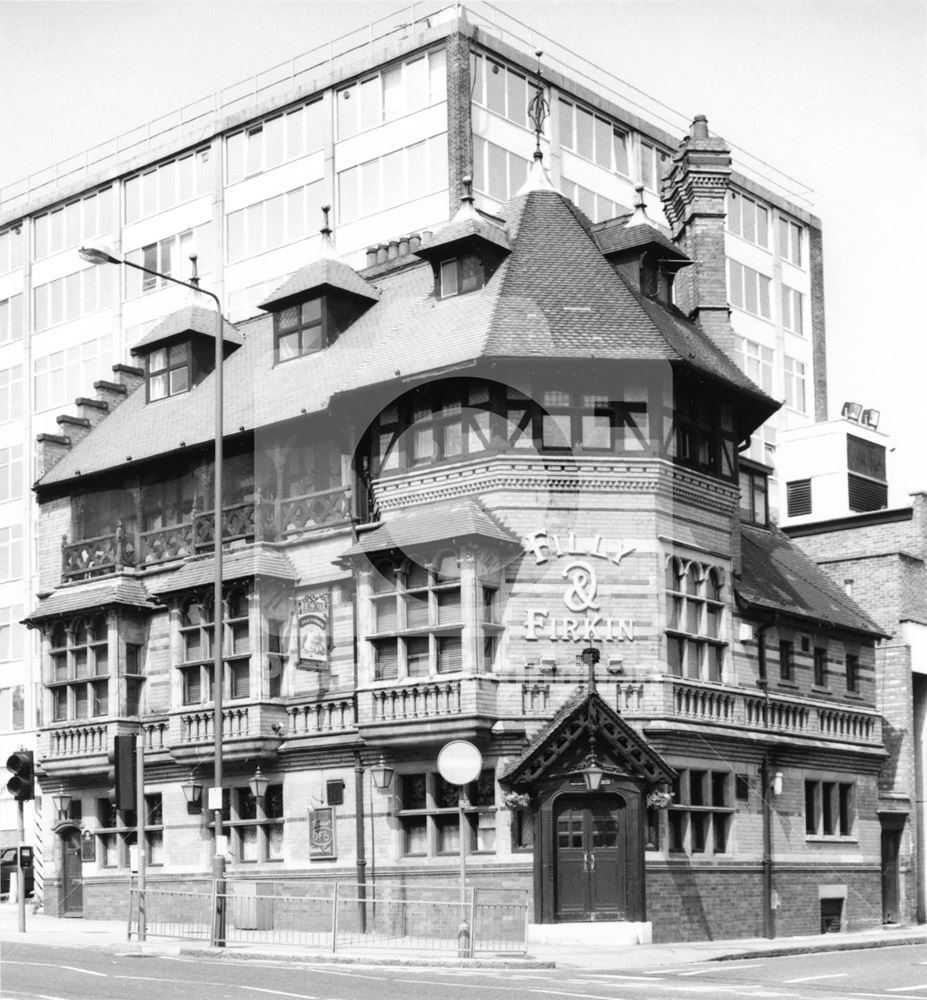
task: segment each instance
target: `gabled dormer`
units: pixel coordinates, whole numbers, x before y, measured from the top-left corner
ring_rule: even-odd
[[[191,305],[171,314],[156,326],[131,349],[131,353],[144,361],[146,397],[148,403],[187,392],[204,379],[215,367],[215,350],[216,312],[196,305]],[[223,356],[226,357],[242,344],[242,338],[237,329],[223,319]]]
[[[423,243],[415,253],[431,264],[434,276],[435,298],[446,298],[468,293],[483,288],[502,261],[512,250],[505,230],[501,224],[480,214],[475,208],[470,178],[464,178],[466,194],[461,199],[461,207],[449,224]]]
[[[273,314],[275,364],[318,352],[329,346],[380,298],[377,289],[358,275],[350,266],[336,258],[327,219],[329,208],[325,207],[326,220],[322,230],[322,246],[321,257],[293,274],[279,289],[258,306]]]
[[[614,220],[595,228],[595,235],[600,248],[606,257],[642,295],[670,306],[673,302],[673,284],[676,273],[682,268],[690,265],[694,262],[659,230],[646,211],[642,186],[637,186],[637,199],[633,213],[624,220]]]

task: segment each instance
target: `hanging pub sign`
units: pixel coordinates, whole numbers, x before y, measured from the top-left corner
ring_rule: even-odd
[[[329,807],[322,807],[309,810],[309,850],[310,858],[332,858],[336,857],[335,844],[335,835],[333,809]]]
[[[322,669],[328,665],[330,608],[330,594],[326,591],[317,591],[303,594],[299,596],[297,603],[299,646],[299,665],[304,669],[315,670]]]
[[[560,535],[543,528],[524,537],[524,548],[539,566],[553,560],[558,563],[559,575],[565,582],[562,597],[566,615],[561,608],[528,607],[522,627],[523,638],[530,641],[544,640],[590,644],[596,642],[613,643],[634,640],[634,620],[617,616],[603,604],[599,589],[599,572],[603,566],[619,566],[625,557],[637,549],[625,540],[603,540],[602,536],[579,537],[573,531]]]

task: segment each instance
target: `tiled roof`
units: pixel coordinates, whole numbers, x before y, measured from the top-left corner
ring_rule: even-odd
[[[133,354],[147,353],[155,345],[177,335],[190,332],[199,333],[214,338],[216,328],[216,311],[197,305],[188,305],[167,316],[130,349]],[[223,338],[225,342],[241,346],[243,339],[239,331],[223,318]]]
[[[593,234],[600,251],[606,255],[637,247],[641,247],[650,244],[657,244],[667,251],[674,259],[687,260],[687,255],[667,237],[655,227],[644,224],[628,227],[623,224],[614,224],[604,227],[593,227]]]
[[[280,551],[261,545],[256,545],[246,549],[236,550],[223,554],[222,576],[224,581],[255,577],[266,577],[294,582],[298,581],[298,574],[290,560]],[[165,594],[212,584],[215,577],[215,556],[209,555],[195,560],[186,562],[173,574],[154,588],[156,594]]]
[[[509,238],[501,225],[474,214],[456,218],[437,232],[416,251],[418,256],[427,259],[440,254],[443,249],[465,241],[478,242],[482,240],[507,251],[511,249]]]
[[[550,357],[680,362],[739,388],[754,400],[757,423],[773,412],[778,404],[763,394],[707,336],[683,317],[636,293],[601,254],[584,216],[562,195],[552,190],[532,190],[511,201],[503,213],[512,247],[485,287],[468,294],[435,299],[431,268],[425,261],[378,277],[379,299],[326,350],[280,363],[275,362],[272,316],[249,322],[243,345],[228,357],[223,367],[225,388],[224,436],[324,411],[336,397],[344,406],[374,406],[366,396],[348,394],[359,389],[393,383],[402,391],[415,381],[469,366],[491,367],[499,360]],[[151,403],[137,390],[46,474],[39,487],[169,454],[179,448],[210,444],[214,436],[214,373],[187,392]],[[354,414],[356,424],[363,427],[366,414]],[[317,264],[323,269],[336,266],[326,258]],[[294,275],[292,288],[303,287]]]
[[[140,580],[130,576],[121,576],[103,581],[89,582],[63,588],[40,600],[37,608],[24,620],[28,622],[36,622],[82,611],[94,611],[116,605],[152,610],[157,606]]]
[[[745,525],[742,529],[742,578],[734,583],[738,599],[751,608],[782,613],[828,626],[842,628],[869,635],[887,637],[886,633],[807,556],[778,529],[766,530]]]
[[[529,759],[543,746],[562,723],[566,719],[587,699],[587,689],[583,686],[578,686],[555,713],[531,739],[527,746],[520,756],[510,761],[500,773],[498,778],[505,783],[509,776],[520,770]]]
[[[458,541],[465,538],[478,537],[498,543],[519,545],[517,537],[495,521],[478,502],[470,498],[441,502],[419,506],[412,510],[401,512],[376,529],[363,534],[355,544],[343,554],[342,559],[396,548],[405,549],[442,542]]]
[[[379,299],[379,293],[376,288],[356,273],[350,266],[334,258],[327,257],[308,264],[295,273],[279,288],[258,306],[263,309],[270,309],[292,299],[309,297],[313,293],[325,287],[340,290],[373,301]]]

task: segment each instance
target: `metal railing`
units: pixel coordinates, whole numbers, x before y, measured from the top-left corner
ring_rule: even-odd
[[[527,946],[528,898],[526,890],[467,887],[465,903],[461,904],[458,886],[412,886],[396,883],[358,885],[340,882],[266,882],[229,879],[225,884],[225,945],[232,946],[293,947],[333,952],[349,950],[392,949],[458,954],[461,923],[469,924],[469,954],[524,954]],[[128,936],[138,938],[141,921],[146,936],[199,941],[213,940],[213,916],[221,899],[214,880],[205,880],[193,888],[146,887],[142,894],[137,886],[130,887]]]
[[[0,187],[0,210],[12,210],[27,203],[30,198],[56,189],[59,185],[84,179],[94,172],[112,168],[171,143],[198,142],[214,133],[230,115],[256,107],[259,102],[296,90],[324,71],[331,73],[368,52],[373,58],[375,46],[398,35],[410,35],[417,27],[457,17],[458,5],[423,0],[414,2],[354,30],[98,144],[67,159]],[[530,56],[541,47],[545,66],[600,93],[648,121],[676,134],[686,133],[692,116],[683,114],[483,0],[469,0],[462,10],[470,23]],[[769,189],[810,209],[814,189],[732,143],[735,168]]]

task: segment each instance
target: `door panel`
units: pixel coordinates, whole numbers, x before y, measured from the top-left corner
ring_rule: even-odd
[[[82,873],[80,831],[72,829],[65,832],[62,836],[62,912],[68,915],[75,915],[82,914],[82,890],[81,879]]]
[[[615,795],[565,796],[555,806],[556,894],[555,919],[565,921],[571,920],[624,919],[626,912],[625,860],[627,845],[624,800]]]

